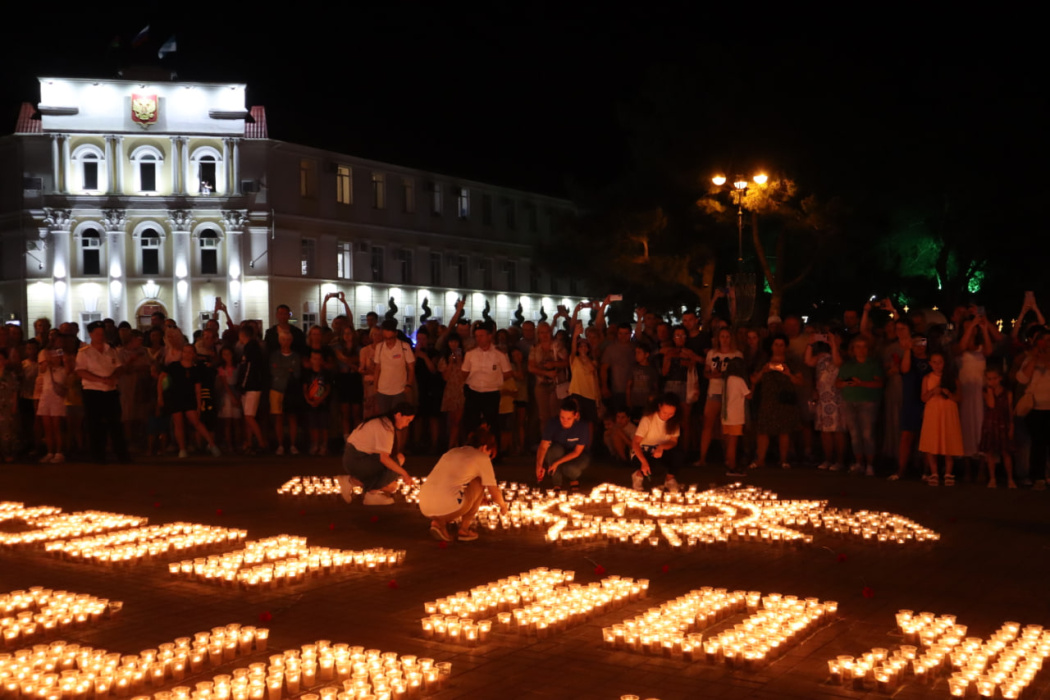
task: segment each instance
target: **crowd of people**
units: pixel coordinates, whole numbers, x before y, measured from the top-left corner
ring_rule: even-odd
[[[802,466],[898,479],[914,475],[933,485],[953,485],[959,477],[994,485],[1045,487],[1050,428],[1050,332],[1031,292],[1010,329],[989,320],[981,306],[958,306],[950,316],[896,309],[888,299],[873,301],[822,324],[796,316],[770,317],[765,325],[733,324],[733,309],[718,315],[722,290],[702,315],[688,309],[671,321],[638,307],[633,322],[606,323],[612,297],[559,310],[549,322],[523,321],[498,330],[491,321],[464,319],[462,300],[446,326],[429,320],[409,339],[392,319],[368,313],[365,328],[355,328],[343,293],[328,294],[321,309],[341,305],[344,313],[302,331],[284,304],[276,308],[277,323],[264,331],[260,322],[235,323],[219,300],[215,317],[200,331],[189,332],[157,313],[145,331],[108,319],[89,325],[85,343],[76,324],[36,320],[30,339],[13,323],[0,338],[0,450],[3,460],[128,459],[170,451],[183,459],[194,452],[292,455],[342,453],[354,482],[367,485],[366,503],[383,504],[396,480],[412,479],[402,467],[406,451],[439,455],[468,444],[491,457],[534,454],[537,481],[576,490],[594,452],[631,467],[631,482],[642,489],[657,471],[672,490],[682,469],[717,464],[740,478],[757,468]],[[446,534],[444,514],[433,511],[434,536]]]

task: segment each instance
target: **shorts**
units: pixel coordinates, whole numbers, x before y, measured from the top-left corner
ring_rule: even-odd
[[[744,431],[744,425],[740,424],[735,425],[722,423],[722,433],[726,436],[742,436]]]
[[[284,400],[285,394],[282,392],[271,390],[269,392],[269,399],[270,415],[280,415],[284,413]]]
[[[244,415],[253,417],[257,415],[261,396],[261,391],[245,391],[242,397],[242,407]]]

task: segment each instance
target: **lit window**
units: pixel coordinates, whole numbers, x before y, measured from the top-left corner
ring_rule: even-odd
[[[404,178],[402,182],[403,186],[403,195],[404,213],[414,213],[416,209],[415,194],[415,183],[413,178]]]
[[[340,242],[337,247],[337,274],[339,279],[353,279],[353,264],[352,243],[348,242]]]
[[[349,205],[353,204],[352,193],[352,171],[350,167],[346,166],[338,166],[337,171],[337,203]]]
[[[198,182],[199,180],[198,193],[206,195],[210,194],[215,191],[217,180],[217,162],[213,155],[203,155],[198,162]]]
[[[457,201],[458,213],[459,219],[465,219],[469,218],[470,210],[470,193],[468,188],[458,188]]]
[[[315,267],[315,240],[304,237],[301,241],[301,276],[307,276],[312,275]]]
[[[385,175],[381,173],[372,173],[373,204],[373,208],[380,209],[384,209],[386,205],[385,196]]]
[[[92,144],[81,144],[72,150],[69,174],[70,178],[69,187],[71,192],[95,194],[103,191],[107,188],[105,155],[101,149]]]

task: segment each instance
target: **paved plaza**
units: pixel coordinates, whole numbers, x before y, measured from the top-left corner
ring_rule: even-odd
[[[180,521],[246,529],[251,540],[285,533],[309,538],[309,544],[346,549],[389,548],[407,550],[405,563],[392,571],[339,573],[280,588],[252,591],[193,582],[168,575],[167,562],[183,558],[175,555],[118,569],[59,560],[36,548],[0,549],[0,593],[38,585],[124,601],[123,611],[110,619],[60,635],[66,640],[129,654],[231,622],[271,628],[270,650],[294,648],[320,639],[452,662],[452,677],[435,698],[540,698],[615,699],[627,693],[646,698],[784,698],[879,697],[879,693],[828,683],[828,660],[842,654],[858,656],[875,647],[894,648],[905,642],[896,631],[895,613],[902,609],[955,615],[971,636],[989,637],[1004,621],[1050,626],[1047,594],[1050,566],[1050,493],[994,490],[970,484],[933,488],[912,480],[899,483],[806,469],[756,471],[748,480],[787,499],[827,500],[831,507],[895,512],[941,534],[940,542],[889,546],[815,531],[812,545],[792,546],[744,542],[675,552],[664,541],[657,547],[601,543],[557,545],[546,543],[543,530],[482,532],[479,541],[442,546],[429,537],[426,520],[407,504],[369,508],[331,496],[278,496],[277,487],[295,475],[336,475],[340,460],[296,457],[236,458],[165,460],[129,465],[6,465],[0,468],[0,501],[58,506],[69,512],[90,509],[146,516],[152,524]],[[753,671],[605,647],[601,630],[702,586],[788,594],[839,602],[839,619],[808,634],[767,666]],[[648,596],[541,639],[494,631],[486,642],[474,648],[423,639],[424,603],[537,567],[574,570],[577,582],[590,583],[608,575],[650,579]],[[949,697],[944,677],[929,686],[909,678],[893,692],[896,698]],[[628,471],[598,462],[584,476],[585,489],[605,481],[628,484]],[[518,458],[498,465],[497,476],[508,481],[532,482],[532,461]],[[687,469],[680,480],[704,489],[728,482],[721,469]],[[209,668],[187,680],[204,680],[268,656],[259,652],[216,670]],[[1026,698],[1050,695],[1050,670],[1040,673]],[[412,456],[407,465],[416,476],[426,474],[435,459]]]

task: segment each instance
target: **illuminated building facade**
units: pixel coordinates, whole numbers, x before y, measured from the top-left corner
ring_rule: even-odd
[[[433,319],[449,320],[456,297],[467,294],[466,315],[480,319],[486,303],[499,326],[511,324],[519,302],[527,320],[579,299],[573,281],[552,279],[533,260],[536,243],[552,238],[560,219],[572,212],[567,201],[269,139],[264,107],[246,107],[246,85],[41,78],[39,105],[23,104],[14,134],[0,138],[0,309],[5,319],[89,322],[106,317],[146,326],[151,312],[162,310],[187,331],[201,327],[221,297],[234,320],[261,319],[269,326],[276,304],[287,303],[303,327],[319,322],[321,304],[327,292],[343,291],[359,325],[370,310],[385,315],[393,298],[402,327],[411,332],[418,327],[426,299]],[[329,319],[343,310],[329,301]]]

